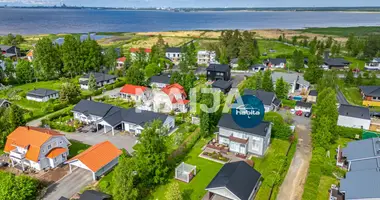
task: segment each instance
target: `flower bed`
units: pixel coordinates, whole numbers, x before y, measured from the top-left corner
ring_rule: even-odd
[[[210,141],[206,146],[209,148],[214,149],[220,151],[224,153],[228,153],[229,152],[229,148],[226,146],[225,145],[216,143],[217,142]]]
[[[219,160],[224,162],[228,162],[229,160],[228,158],[223,156],[222,153],[218,152],[217,152],[213,151],[215,152],[203,152],[202,155],[210,157],[214,159]]]

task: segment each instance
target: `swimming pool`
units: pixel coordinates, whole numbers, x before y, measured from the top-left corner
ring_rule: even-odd
[[[298,101],[300,101],[304,98],[301,96],[295,96],[294,95],[293,100]]]

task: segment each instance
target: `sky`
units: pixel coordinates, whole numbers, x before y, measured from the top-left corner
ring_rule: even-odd
[[[67,5],[73,6],[112,7],[344,7],[367,6],[380,6],[380,0],[363,0],[359,1],[355,0],[0,0],[0,5],[24,6],[43,5],[60,5],[61,2]]]

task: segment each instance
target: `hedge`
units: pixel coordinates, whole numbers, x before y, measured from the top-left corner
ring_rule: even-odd
[[[51,126],[50,127],[50,128],[59,130],[67,132],[73,132],[76,130],[75,127],[70,126],[65,124],[60,124],[53,121],[61,117],[72,115],[71,109],[72,111],[73,106],[71,106],[67,107],[67,108],[52,114],[44,119],[40,121],[43,123],[42,124]]]
[[[337,126],[336,131],[337,134],[342,137],[347,138],[353,139],[357,139],[356,136],[357,135],[359,135],[359,139],[361,138],[362,134],[362,129],[353,128],[340,126]]]
[[[38,180],[24,175],[19,175],[17,176],[11,173],[7,172],[0,171],[0,199],[5,200],[27,200],[36,199],[38,195],[39,189],[40,184]]]
[[[325,158],[326,151],[322,148],[321,147],[313,149],[312,154],[312,159],[311,159],[307,177],[306,182],[304,186],[304,191],[302,199],[305,200],[313,200],[317,199],[318,193],[318,189],[322,175],[326,175],[327,171],[330,171],[327,169],[322,169],[327,167],[329,167],[325,165],[326,157]]]
[[[296,101],[292,100],[284,99],[282,99],[282,106],[285,107],[295,108],[296,104]]]

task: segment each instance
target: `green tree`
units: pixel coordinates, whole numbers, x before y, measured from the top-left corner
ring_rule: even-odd
[[[15,82],[15,76],[14,78],[15,72],[15,68],[13,64],[13,62],[10,58],[6,58],[5,61],[5,68],[4,73],[6,76],[8,80],[8,82],[12,83]]]
[[[262,74],[262,73],[260,70],[257,74],[256,72],[255,78],[256,76],[256,84],[254,89],[258,90],[262,89],[262,77],[263,79]]]
[[[172,182],[174,183],[169,184],[167,191],[165,193],[166,200],[183,200],[179,186],[180,185],[176,182]]]
[[[295,70],[298,71],[302,70],[304,67],[304,56],[302,51],[300,50],[296,50],[293,52],[292,63],[292,64]]]
[[[36,179],[23,175],[16,176],[8,172],[2,172],[1,170],[0,175],[0,199],[5,200],[25,200],[36,199],[38,194],[39,188],[39,183]]]
[[[346,84],[351,85],[353,85],[355,82],[354,74],[353,74],[352,70],[348,70],[348,72],[346,74],[345,80],[344,80]]]
[[[326,42],[326,46],[324,47],[329,48],[332,46],[333,42],[333,38],[331,36],[329,37],[328,38]]]
[[[88,80],[88,89],[91,91],[96,91],[97,89],[96,79],[93,73],[91,73]]]
[[[377,85],[377,77],[376,73],[372,72],[370,76],[370,80],[369,85]]]
[[[275,90],[276,96],[280,99],[286,99],[287,97],[288,91],[289,91],[287,87],[287,83],[284,81],[282,77],[276,81],[276,85]]]
[[[139,199],[140,195],[140,190],[138,184],[139,175],[136,170],[137,168],[134,158],[129,158],[126,156],[120,156],[119,160],[119,164],[116,167],[114,171],[112,182],[113,188],[112,194],[114,200],[135,200]]]
[[[34,71],[30,63],[31,62],[29,62],[25,60],[19,60],[16,66],[16,73],[17,81],[20,83],[29,83],[33,81],[34,75]]]
[[[262,89],[268,92],[272,92],[274,91],[273,86],[272,78],[271,76],[271,72],[270,70],[266,70],[264,73],[262,81]]]
[[[83,71],[82,70],[78,63],[81,63],[80,58],[81,60],[80,50],[81,44],[79,40],[77,39],[72,35],[66,35],[64,39],[65,42],[61,45],[60,50],[60,54],[63,64],[63,71],[64,73],[72,78],[74,76],[81,73]]]
[[[320,68],[320,67],[313,65],[309,65],[307,69],[305,71],[304,76],[305,80],[309,81],[312,84],[316,84],[322,78],[323,74],[323,69]]]
[[[24,126],[26,123],[26,121],[25,121],[22,109],[17,106],[18,105],[12,104],[9,110],[9,115],[8,113],[10,129],[12,131],[18,127],[20,126]]]
[[[102,54],[102,50],[99,44],[95,41],[90,39],[86,39],[86,40],[82,42],[81,48],[81,52],[82,60],[80,64],[84,72],[89,73],[87,72],[96,71],[96,72],[100,71],[100,67],[102,63],[103,58]]]
[[[145,85],[145,80],[144,73],[139,67],[135,66],[131,66],[131,67],[127,69],[126,74],[127,80],[127,84],[138,85]]]
[[[244,31],[242,35],[242,44],[240,48],[239,55],[239,67],[241,67],[243,69],[248,69],[249,66],[257,59],[255,53],[255,49],[254,42],[253,33],[246,31]]]
[[[103,61],[104,65],[108,68],[106,69],[114,70],[116,66],[116,61],[118,56],[116,50],[112,47],[110,47],[106,49],[104,57],[104,63]]]
[[[52,42],[49,37],[44,37],[37,42],[35,46],[34,51],[33,68],[34,66],[36,76],[40,79],[45,80],[54,79],[58,77],[60,73],[62,64],[59,53],[58,48],[55,44],[54,46]]]
[[[361,73],[359,73],[356,79],[356,84],[357,86],[361,86],[363,83],[363,79]]]
[[[313,143],[313,147],[322,147],[325,149],[329,149],[331,144],[332,143],[326,141],[331,141],[332,135],[329,129],[329,128],[328,124],[330,123],[329,118],[330,117],[325,116],[321,116],[319,122],[320,126],[319,124],[318,128],[315,133],[311,134],[312,135]]]
[[[79,100],[81,95],[81,91],[79,85],[69,80],[64,80],[60,91],[60,101],[66,103],[74,104],[75,103]],[[91,87],[93,87],[92,85]]]
[[[380,40],[378,35],[370,35],[365,43],[365,45],[364,52],[363,52],[365,57],[368,58],[372,58],[378,55],[380,51]]]
[[[193,88],[196,80],[196,78],[195,74],[191,71],[192,72],[187,73],[182,84],[181,84],[184,88],[187,94],[189,94],[190,90],[191,89]]]
[[[151,63],[147,65],[144,70],[145,76],[147,78],[149,78],[160,73],[162,70],[158,65],[154,63]]]

